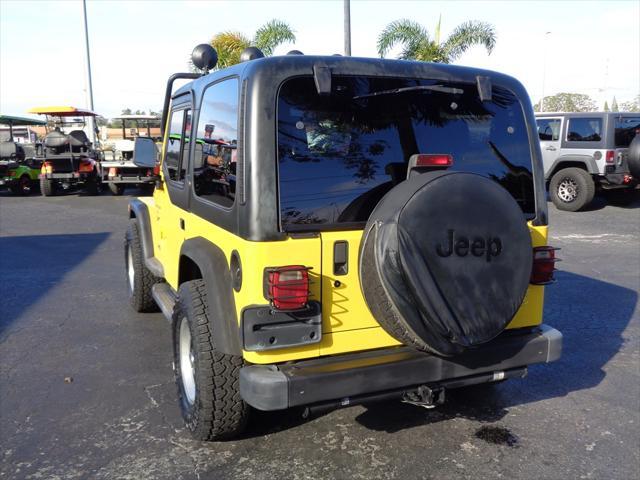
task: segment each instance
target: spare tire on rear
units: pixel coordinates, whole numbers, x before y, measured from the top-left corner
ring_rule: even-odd
[[[459,172],[431,172],[413,176],[396,186],[383,197],[368,220],[360,250],[359,271],[364,297],[374,317],[389,334],[401,342],[421,350],[445,356],[456,355],[469,348],[491,340],[504,330],[519,308],[527,291],[532,267],[532,247],[530,234],[523,213],[510,193],[493,180],[475,174]]]

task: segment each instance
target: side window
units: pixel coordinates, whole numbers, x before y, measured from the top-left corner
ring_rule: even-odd
[[[181,181],[185,178],[187,171],[189,154],[190,150],[190,141],[192,126],[192,113],[190,109],[186,109],[184,113],[184,122],[185,126],[183,136],[183,146],[181,158],[181,163],[179,180]]]
[[[197,128],[195,152],[193,169],[195,194],[199,197],[226,207],[232,206],[235,198],[237,157],[238,119],[238,79],[230,79],[215,84],[207,88],[202,101]]]
[[[600,141],[602,138],[602,118],[570,118],[567,131],[567,141],[590,142]]]
[[[176,181],[180,180],[179,175],[180,161],[182,153],[182,140],[185,110],[178,110],[171,113],[169,136],[166,147],[164,163],[166,169],[166,173],[170,180]]]
[[[539,119],[536,120],[539,139],[542,141],[556,141],[559,139],[560,131],[561,119]]]

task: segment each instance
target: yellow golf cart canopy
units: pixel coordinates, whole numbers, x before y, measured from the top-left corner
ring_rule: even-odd
[[[46,121],[42,120],[25,117],[12,116],[0,114],[0,125],[19,126],[37,126],[46,125]]]
[[[62,117],[80,117],[91,116],[95,117],[100,115],[90,110],[78,108],[70,106],[50,106],[48,107],[36,107],[31,109],[28,113],[33,113],[43,115],[55,116]]]

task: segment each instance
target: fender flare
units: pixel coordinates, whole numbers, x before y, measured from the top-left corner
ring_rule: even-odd
[[[237,316],[233,291],[233,283],[228,261],[223,251],[216,245],[201,237],[196,237],[187,240],[183,243],[180,255],[188,258],[194,262],[199,268],[206,286],[208,307],[212,324],[213,342],[218,352],[231,355],[242,356],[241,335]]]
[[[138,199],[133,199],[129,201],[129,212],[130,218],[135,218],[138,224],[145,264],[148,269],[157,277],[164,278],[164,270],[161,263],[155,259],[154,254],[153,239],[151,229],[150,217],[147,205]]]
[[[564,155],[557,158],[554,162],[549,169],[547,174],[545,180],[550,180],[552,176],[552,171],[555,175],[555,172],[558,168],[558,166],[564,163],[580,163],[584,165],[588,173],[597,175],[599,173],[598,166],[595,159],[591,156],[587,155]]]

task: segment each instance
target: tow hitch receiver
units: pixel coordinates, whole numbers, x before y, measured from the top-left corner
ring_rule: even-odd
[[[445,389],[441,387],[437,388],[431,388],[425,385],[421,385],[417,389],[403,392],[401,400],[402,402],[429,409],[435,408],[435,407],[444,403],[445,399]]]

